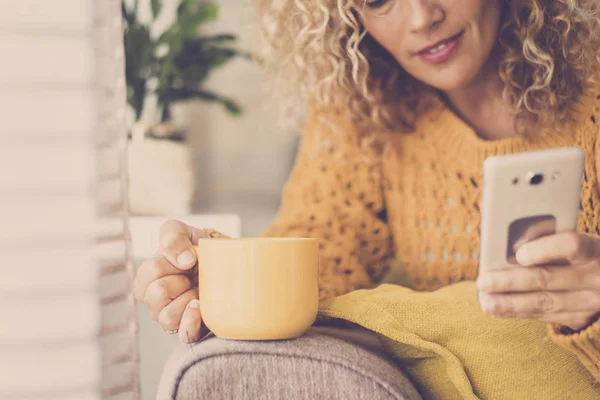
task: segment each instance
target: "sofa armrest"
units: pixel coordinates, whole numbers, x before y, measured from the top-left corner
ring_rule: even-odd
[[[390,361],[383,356],[376,335],[363,330],[346,330],[314,327],[299,339],[273,342],[253,342],[231,341],[210,337],[193,345],[178,345],[165,368],[158,391],[158,400],[197,400],[207,399],[216,400],[226,399],[247,400],[262,399],[267,400],[283,399],[296,400],[332,399],[355,400],[361,399],[376,400],[390,399],[417,400],[422,399],[406,376]]]

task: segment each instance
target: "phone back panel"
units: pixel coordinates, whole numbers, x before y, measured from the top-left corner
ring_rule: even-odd
[[[484,182],[481,213],[481,234],[480,267],[489,269],[517,265],[514,256],[516,248],[521,242],[554,233],[576,229],[580,205],[580,197],[584,163],[584,153],[579,147],[565,147],[561,148],[491,157],[484,162]]]

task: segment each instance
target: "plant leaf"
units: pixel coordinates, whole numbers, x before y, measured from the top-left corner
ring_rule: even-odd
[[[234,34],[217,34],[215,35],[206,36],[198,37],[196,40],[209,44],[220,44],[226,42],[233,42],[237,41],[238,37]]]
[[[197,64],[199,63],[204,65],[208,69],[212,69],[226,63],[238,55],[237,50],[228,48],[210,47],[202,47],[192,46],[185,44],[181,53],[175,59],[176,64],[181,68],[185,68],[191,65]]]
[[[121,3],[121,10],[123,18],[126,24],[126,26],[133,23],[134,21],[134,17],[132,14],[127,8],[124,0]]]
[[[216,21],[218,18],[218,7],[216,3],[210,1],[188,0],[183,0],[183,1],[178,8],[177,16],[184,38],[193,38],[197,36],[198,27],[202,24],[206,22]]]
[[[169,88],[165,94],[165,98],[172,102],[179,101],[187,100],[195,98],[207,101],[217,101],[219,97],[211,93],[200,90],[188,88]]]
[[[204,90],[185,88],[170,88],[166,97],[169,102],[174,102],[195,99],[199,99],[204,101],[220,103],[224,106],[226,111],[235,116],[241,115],[242,111],[240,106],[232,100]]]
[[[215,34],[198,37],[201,24],[217,20],[218,16],[218,3],[214,0],[179,0],[176,19],[158,39],[151,39],[148,27],[135,21],[135,15],[123,7],[123,16],[126,21],[125,32],[127,96],[128,103],[133,107],[138,117],[141,115],[143,104],[149,90],[147,84],[148,78],[156,78],[158,82],[153,92],[157,95],[158,105],[162,111],[162,118],[169,118],[171,104],[189,99],[197,99],[221,104],[228,113],[239,116],[242,108],[232,100],[202,89],[202,85],[214,69],[226,64],[236,57],[247,57],[247,54],[234,48],[238,37],[233,34]],[[163,10],[164,0],[149,0],[154,21]]]
[[[161,0],[151,0],[151,6],[153,18],[155,21],[158,16],[159,15],[163,5],[163,1]]]
[[[141,115],[146,91],[146,82],[150,73],[152,58],[152,47],[149,29],[133,20],[124,31],[125,63],[125,73],[128,90],[128,102],[134,109],[137,116]]]
[[[187,86],[196,87],[207,79],[209,75],[209,69],[205,65],[201,64],[193,64],[184,69],[181,70],[181,77],[184,86],[189,87]]]
[[[170,28],[162,33],[156,41],[155,45],[157,47],[164,44],[169,44],[170,41],[173,34]]]
[[[199,7],[196,19],[199,23],[215,21],[219,18],[219,9],[217,4],[210,1],[200,3],[200,7]]]
[[[229,113],[235,116],[239,116],[242,114],[242,110],[240,106],[238,104],[231,100],[227,99],[223,99],[222,103],[226,109]]]

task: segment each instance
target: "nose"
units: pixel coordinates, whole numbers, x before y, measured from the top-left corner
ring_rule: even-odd
[[[422,31],[444,20],[445,15],[444,11],[436,1],[428,0],[410,0],[410,26],[412,31],[415,32]]]

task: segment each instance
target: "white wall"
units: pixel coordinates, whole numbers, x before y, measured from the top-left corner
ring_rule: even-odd
[[[278,207],[281,189],[289,173],[298,138],[293,133],[283,131],[276,119],[277,105],[273,103],[270,94],[263,89],[264,77],[260,68],[248,60],[238,59],[220,69],[216,70],[207,83],[207,88],[236,100],[244,109],[243,116],[235,118],[229,115],[218,105],[195,101],[174,108],[175,120],[188,129],[195,155],[197,188],[193,204],[194,212],[207,213],[236,213],[243,217],[243,236],[256,235],[265,228],[274,216]],[[220,0],[220,20],[203,26],[203,33],[235,33],[240,37],[239,48],[247,50],[255,49],[258,31],[257,20],[252,0]],[[174,17],[177,0],[166,0],[163,12],[154,30],[161,33]],[[143,18],[149,18],[149,11],[145,1],[140,0],[140,11]],[[151,119],[155,116],[151,101],[147,103],[151,106],[146,109],[145,118]]]
[[[197,153],[199,186],[196,208],[205,212],[237,212],[243,217],[243,235],[257,235],[273,218],[278,208],[281,189],[289,173],[297,139],[292,133],[283,131],[276,119],[277,106],[272,102],[271,97],[264,89],[264,77],[259,66],[244,60],[237,60],[215,72],[207,86],[234,98],[244,107],[244,114],[239,118],[233,118],[222,111],[219,106],[196,103],[188,107],[192,128],[191,132]],[[255,46],[257,35],[257,24],[251,1],[221,0],[221,19],[210,28],[214,31],[231,32],[240,35],[240,48],[251,49]]]

